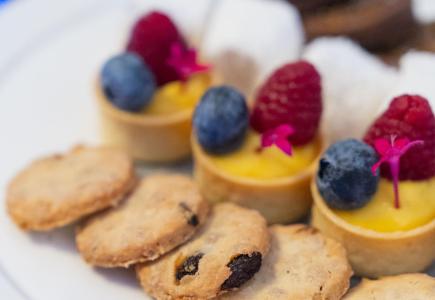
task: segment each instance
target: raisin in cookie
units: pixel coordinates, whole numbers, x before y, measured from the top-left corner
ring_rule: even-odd
[[[347,262],[345,250],[341,245],[334,241],[324,237],[315,229],[302,225],[283,226],[275,225],[270,228],[271,238],[271,247],[268,255],[264,260],[262,268],[254,278],[238,291],[224,295],[221,299],[244,299],[248,300],[263,299],[277,300],[282,299],[341,299],[342,295],[347,291],[352,273],[349,263]]]
[[[432,277],[425,274],[417,274],[403,274],[401,275],[384,277],[377,280],[371,280],[365,279],[356,287],[350,290],[349,294],[344,297],[345,300],[435,300],[435,278]]]
[[[117,204],[122,198],[133,186],[136,180],[132,163],[127,155],[114,149],[102,147],[85,147],[79,146],[62,155],[55,155],[37,160],[18,174],[12,181],[7,190],[7,209],[14,222],[23,229],[34,230],[48,230],[71,223],[84,216]]]
[[[153,260],[188,240],[204,221],[208,211],[207,203],[200,194],[195,184],[190,178],[180,175],[159,174],[149,176],[143,179],[137,187],[121,206],[94,216],[89,220],[78,230],[76,238],[78,249],[87,262],[96,266],[107,267],[128,266],[135,263]]]
[[[157,299],[209,299],[227,291],[238,288],[252,277],[260,269],[263,259],[269,249],[269,237],[265,219],[256,211],[244,208],[228,203],[223,203],[215,206],[209,219],[193,240],[158,260],[149,264],[138,265],[136,269],[138,277],[145,291]]]

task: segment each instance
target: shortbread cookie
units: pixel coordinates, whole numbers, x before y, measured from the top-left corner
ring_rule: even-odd
[[[209,299],[227,291],[238,288],[250,279],[260,269],[263,259],[269,249],[269,237],[265,219],[256,211],[244,208],[228,203],[215,205],[209,219],[193,240],[167,255],[149,264],[138,265],[136,269],[138,277],[145,291],[157,299]]]
[[[48,230],[71,223],[84,216],[117,204],[122,198],[124,194],[130,190],[136,181],[132,162],[126,154],[110,148],[100,147],[84,147],[80,146],[74,148],[66,154],[51,156],[37,160],[18,174],[9,185],[7,192],[7,209],[14,222],[23,229],[32,230]]]
[[[152,260],[169,251],[189,239],[204,221],[208,211],[207,202],[203,199],[194,183],[190,178],[180,175],[159,174],[149,176],[142,180],[138,186],[127,198],[121,206],[94,216],[89,220],[78,230],[76,238],[78,249],[86,261],[92,265],[104,267],[127,267],[132,264]]]
[[[416,274],[406,274],[386,277],[376,280],[371,280],[365,279],[356,287],[350,290],[349,294],[344,297],[345,300],[435,300],[435,278],[425,274],[414,273]]]
[[[349,280],[352,274],[351,268],[347,261],[344,248],[336,242],[324,237],[313,228],[302,225],[283,226],[277,225],[270,228],[271,236],[271,246],[269,254],[265,259],[261,270],[255,277],[238,291],[225,295],[222,299],[272,300],[287,299],[326,299],[331,300],[340,299],[349,287]]]

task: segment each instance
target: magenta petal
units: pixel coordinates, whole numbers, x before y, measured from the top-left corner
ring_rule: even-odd
[[[291,135],[295,132],[294,128],[287,124],[282,124],[284,125],[280,125],[275,129],[275,133],[286,138]]]
[[[393,147],[399,149],[401,149],[407,146],[410,142],[411,141],[407,138],[401,138],[396,140],[395,141]]]
[[[261,146],[264,147],[268,147],[274,144],[275,140],[275,137],[274,139],[273,135],[265,133],[265,134],[262,135],[261,140]]]
[[[384,155],[392,148],[390,141],[389,141],[385,139],[381,138],[376,140],[375,141],[375,145],[374,145],[376,150],[379,154]]]
[[[292,149],[291,145],[289,141],[285,139],[281,139],[276,142],[276,146],[280,149],[285,153],[289,155],[290,157],[292,154]]]
[[[265,132],[261,135],[261,148],[268,147],[274,144],[285,153],[292,156],[292,148],[290,143],[288,139],[289,136],[294,133],[294,129],[290,125],[284,124],[272,129]]]
[[[371,171],[374,176],[376,176],[377,171],[382,163],[385,161],[382,157],[377,163],[372,166]]]
[[[399,186],[400,164],[400,157],[408,151],[412,147],[416,145],[420,145],[424,143],[423,141],[419,140],[410,142],[409,138],[401,138],[396,140],[396,136],[392,136],[390,142],[382,138],[375,140],[375,148],[381,156],[380,160],[372,166],[372,172],[375,176],[377,170],[383,162],[388,162],[390,169],[391,175],[393,180],[394,194],[394,204],[395,208],[400,208],[399,191]]]
[[[171,47],[171,51],[170,55],[167,60],[167,64],[173,67],[177,73],[178,73],[182,80],[186,80],[189,76],[195,73],[202,72],[208,70],[210,67],[206,65],[202,65],[197,62],[197,53],[195,49],[187,49],[183,44],[176,42]]]

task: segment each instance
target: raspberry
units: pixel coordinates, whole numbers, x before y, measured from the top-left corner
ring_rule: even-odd
[[[251,117],[251,126],[257,131],[261,133],[272,129],[284,124],[289,125],[296,130],[288,139],[295,145],[302,145],[311,141],[316,134],[319,125],[322,108],[321,95],[321,81],[320,76],[313,65],[305,61],[300,61],[295,63],[287,64],[277,70],[273,73],[259,90],[254,106]]]
[[[185,47],[185,42],[174,24],[169,17],[162,13],[155,11],[140,18],[135,24],[131,33],[130,39],[127,46],[127,50],[139,54],[154,73],[157,83],[160,86],[168,82],[178,80],[179,75],[176,69],[167,63],[171,53],[171,47],[177,43]]]
[[[427,100],[422,97],[415,95],[402,95],[393,99],[389,107],[374,123],[367,132],[364,139],[366,143],[374,146],[377,139],[389,139],[393,136],[400,138],[406,138],[411,141],[422,140],[424,144],[415,146],[408,150],[400,159],[400,167],[399,180],[423,180],[435,176],[435,118],[433,113]],[[389,166],[386,164],[381,165],[381,176],[391,179],[392,178]]]

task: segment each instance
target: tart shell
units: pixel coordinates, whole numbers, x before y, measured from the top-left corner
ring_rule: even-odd
[[[307,215],[311,207],[312,201],[309,184],[317,164],[318,158],[313,161],[309,167],[295,176],[288,177],[270,180],[259,180],[234,176],[226,174],[214,166],[207,155],[198,143],[195,135],[192,135],[192,146],[195,163],[194,164],[194,175],[203,196],[212,203],[217,203],[226,201],[233,202],[245,207],[257,210],[265,217],[269,224],[280,223],[288,223],[296,221]],[[318,143],[319,155],[322,151],[322,142],[320,138],[316,138],[316,143]]]
[[[372,278],[383,276],[407,273],[419,272],[430,266],[435,259],[435,219],[427,224],[411,230],[384,233],[362,228],[348,223],[340,218],[328,207],[319,193],[314,179],[311,184],[311,189],[314,202],[311,221],[312,225],[317,228],[325,235],[337,240],[344,246],[347,251],[348,258],[356,275]]]
[[[148,162],[156,162],[161,163],[178,161],[189,157],[191,153],[190,141],[191,127],[191,110],[182,111],[171,115],[157,116],[149,116],[142,114],[136,114],[123,111],[112,105],[106,98],[98,84],[96,90],[96,94],[100,111],[101,129],[102,140],[106,144],[118,147],[126,152],[135,159]]]

